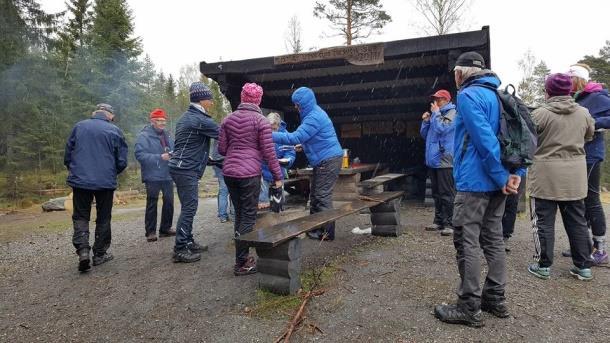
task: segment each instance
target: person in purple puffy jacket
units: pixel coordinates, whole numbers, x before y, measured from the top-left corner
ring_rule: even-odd
[[[218,150],[220,154],[225,156],[223,167],[223,173],[235,211],[234,229],[236,238],[253,230],[255,224],[262,172],[261,167],[263,160],[267,163],[272,174],[275,187],[282,187],[283,176],[276,155],[269,122],[263,115],[259,107],[263,93],[262,87],[254,83],[247,83],[242,87],[241,102],[236,111],[223,120],[220,130]],[[249,247],[236,242],[236,259],[234,270],[235,276],[246,275],[256,273],[256,264],[254,258],[249,255]]]

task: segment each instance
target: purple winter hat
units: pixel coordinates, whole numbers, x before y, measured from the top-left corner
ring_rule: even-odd
[[[572,79],[569,75],[561,73],[555,73],[557,74],[552,74],[547,77],[545,83],[545,88],[546,92],[550,97],[557,96],[564,96],[569,95],[572,89]]]

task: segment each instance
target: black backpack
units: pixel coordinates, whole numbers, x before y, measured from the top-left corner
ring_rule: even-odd
[[[500,106],[500,129],[497,135],[501,150],[501,163],[508,169],[512,171],[519,168],[528,168],[532,163],[537,147],[537,135],[536,127],[532,120],[529,108],[515,94],[515,88],[511,83],[503,90],[499,90],[490,85],[476,84],[475,86],[486,88],[494,91],[499,100]],[[468,136],[466,135],[463,149],[465,150]],[[511,93],[509,87],[513,89]]]

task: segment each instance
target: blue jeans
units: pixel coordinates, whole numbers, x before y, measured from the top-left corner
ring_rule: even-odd
[[[173,173],[170,171],[171,176],[175,183],[181,206],[181,210],[176,228],[176,232],[175,249],[178,250],[186,246],[186,244],[193,241],[192,229],[194,217],[197,211],[198,205],[198,178],[194,175],[188,175]]]
[[[233,220],[235,216],[234,213],[233,206],[230,202],[229,197],[229,191],[227,187],[222,173],[222,169],[214,165],[214,173],[218,180],[219,188],[217,197],[218,213],[218,218],[223,219],[229,219],[229,214]],[[229,210],[229,212],[226,211]]]

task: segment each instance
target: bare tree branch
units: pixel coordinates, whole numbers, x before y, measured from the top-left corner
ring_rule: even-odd
[[[470,5],[472,0],[415,0],[414,6],[416,10],[422,14],[429,27],[423,29],[428,33],[432,32],[438,35],[443,35],[449,33],[455,29],[463,20],[465,11]]]
[[[287,51],[293,53],[300,53],[303,49],[303,45],[301,35],[302,37],[302,30],[300,22],[297,16],[295,15],[290,18],[285,36],[285,46]]]

